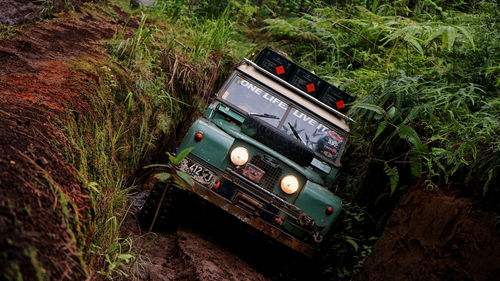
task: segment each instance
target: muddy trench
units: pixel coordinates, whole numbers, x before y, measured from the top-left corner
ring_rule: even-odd
[[[68,155],[78,154],[62,127],[65,122],[83,123],[89,118],[101,118],[98,108],[92,108],[95,85],[101,80],[91,72],[76,72],[73,66],[84,58],[107,60],[108,56],[99,41],[111,38],[128,19],[127,15],[114,6],[115,16],[111,18],[107,15],[92,9],[85,8],[67,16],[25,26],[11,38],[1,40],[0,49],[0,170],[0,266],[0,280],[45,280],[100,280],[104,279],[83,261],[78,247],[89,247],[95,229],[80,233],[73,232],[73,220],[86,223],[92,209],[88,191],[79,181],[77,167],[69,161]],[[140,193],[132,199],[133,205],[121,229],[121,235],[132,239],[138,259],[136,267],[130,268],[130,275],[139,280],[297,280],[297,271],[283,268],[294,268],[297,259],[291,259],[282,255],[287,249],[273,250],[266,239],[235,227],[235,220],[217,210],[199,209],[198,213],[211,213],[206,217],[194,216],[180,225],[177,230],[167,233],[148,233],[138,228],[136,217],[144,193]],[[163,136],[164,143],[159,146],[160,153],[153,153],[148,162],[159,162],[166,149],[171,151],[189,124],[185,123],[178,128],[175,139]],[[24,14],[14,6],[12,20],[23,23]],[[144,160],[136,170],[142,170]],[[3,10],[1,16],[10,17]],[[139,171],[134,176],[143,177]]]
[[[276,243],[272,243],[269,239],[247,227],[231,216],[213,206],[201,203],[198,199],[191,197],[185,200],[185,204],[190,210],[180,215],[182,219],[178,226],[173,229],[156,233],[150,233],[140,229],[137,222],[137,215],[147,196],[147,192],[140,192],[133,198],[133,209],[122,227],[122,233],[130,235],[141,250],[145,258],[149,259],[140,275],[140,280],[320,280],[320,275],[316,266],[309,260]]]
[[[78,180],[76,167],[65,156],[76,152],[60,126],[66,121],[68,111],[78,120],[83,121],[85,114],[97,114],[91,105],[92,88],[99,79],[91,74],[74,72],[71,66],[83,56],[105,60],[110,57],[98,42],[112,37],[128,19],[128,15],[115,6],[116,17],[111,19],[102,14],[77,10],[73,17],[56,18],[43,23],[26,26],[11,38],[0,41],[0,280],[16,280],[20,276],[27,280],[102,280],[103,276],[98,275],[83,262],[75,240],[90,241],[92,233],[74,234],[67,228],[75,219],[85,223],[91,210],[88,192]],[[334,276],[321,274],[324,266],[271,242],[220,210],[192,199],[187,202],[190,211],[175,230],[161,233],[149,233],[139,228],[136,217],[152,185],[151,180],[147,180],[131,197],[131,208],[121,228],[122,237],[130,237],[138,260],[128,273],[139,280],[335,280]],[[500,250],[499,219],[494,214],[481,211],[473,201],[446,190],[431,192],[417,185],[398,205],[388,221],[383,234],[357,280],[496,280],[500,274]],[[0,22],[9,17],[12,23],[30,22],[30,9],[39,8],[20,0],[15,2],[15,10],[0,12]],[[175,147],[186,128],[186,122],[177,130],[176,138],[168,139],[159,147],[160,154]],[[139,167],[133,177],[143,177]],[[146,161],[161,162],[153,156]]]

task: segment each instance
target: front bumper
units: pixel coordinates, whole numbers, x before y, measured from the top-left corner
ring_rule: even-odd
[[[200,182],[195,180],[195,185],[190,191],[198,195],[207,201],[229,213],[243,222],[251,226],[282,244],[290,248],[307,256],[313,256],[319,252],[319,248],[290,234],[290,229],[297,236],[313,236],[312,232],[298,225],[297,221],[301,214],[301,210],[266,190],[259,187],[240,175],[228,169],[217,181],[212,183],[208,186]]]

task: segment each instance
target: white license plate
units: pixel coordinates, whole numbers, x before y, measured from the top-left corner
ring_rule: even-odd
[[[179,169],[184,172],[188,173],[194,180],[204,185],[211,186],[215,185],[216,179],[216,175],[212,172],[204,167],[193,161],[188,159],[183,159],[179,165]]]

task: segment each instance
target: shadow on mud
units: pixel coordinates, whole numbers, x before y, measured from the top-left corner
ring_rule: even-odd
[[[256,270],[265,276],[273,280],[321,280],[322,278],[320,267],[314,260],[306,257],[276,242],[245,224],[229,214],[206,202],[194,198],[190,198],[187,203],[191,209],[189,210],[179,227],[184,228],[188,228],[194,232],[199,233],[203,238],[233,254],[244,260]]]

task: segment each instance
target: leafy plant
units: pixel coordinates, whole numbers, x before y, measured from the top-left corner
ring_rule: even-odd
[[[338,218],[333,235],[327,238],[326,244],[328,248],[323,250],[327,253],[323,262],[326,265],[325,270],[326,275],[334,276],[335,280],[352,280],[361,270],[365,261],[371,253],[379,234],[380,229],[375,228],[371,219],[366,211],[366,209],[352,202],[345,202],[341,216]]]
[[[103,229],[109,229],[110,233],[107,237],[112,240],[107,242],[106,249],[96,244],[92,244],[91,253],[96,256],[100,256],[103,258],[104,264],[101,269],[96,272],[110,280],[114,280],[118,277],[124,278],[128,278],[127,270],[131,265],[135,258],[135,254],[132,253],[132,240],[129,238],[121,238],[119,235],[119,230],[123,220],[126,216],[126,213],[118,223],[118,219],[114,216],[105,221],[106,227]]]
[[[494,100],[485,103],[480,99],[484,93],[482,89],[476,85],[452,84],[445,86],[435,82],[425,81],[421,78],[411,78],[401,74],[401,78],[386,82],[374,91],[382,93],[377,96],[367,96],[352,108],[352,112],[362,118],[366,122],[377,126],[370,125],[373,134],[372,143],[384,155],[392,154],[387,163],[409,158],[411,172],[415,177],[419,177],[423,174],[430,178],[445,183],[460,170],[469,170],[464,174],[471,173],[471,169],[477,169],[480,160],[479,155],[484,155],[491,158],[489,166],[481,165],[485,170],[483,175],[475,178],[475,180],[481,179],[483,192],[485,194],[491,181],[489,177],[498,167],[493,154],[484,154],[479,151],[497,150],[493,136],[499,133],[499,124],[492,119],[498,110],[498,101]],[[397,181],[397,169],[386,166],[385,170],[391,179],[391,193],[394,192],[394,185]],[[401,147],[400,140],[406,140],[408,148],[407,152],[401,151],[399,155],[393,155],[394,147]],[[462,180],[466,183],[470,180],[462,174]],[[458,134],[464,136],[457,139]]]

